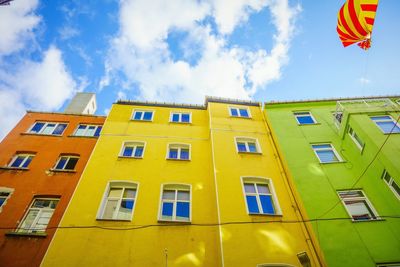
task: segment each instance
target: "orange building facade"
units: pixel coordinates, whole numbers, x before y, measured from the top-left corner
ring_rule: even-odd
[[[0,144],[0,266],[39,266],[43,258],[82,173],[95,145],[105,119],[101,116],[58,113],[28,112]]]

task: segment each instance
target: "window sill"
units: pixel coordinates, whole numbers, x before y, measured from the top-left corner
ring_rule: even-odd
[[[165,225],[171,224],[182,225],[191,225],[191,222],[189,221],[182,221],[168,220],[158,219],[158,223],[163,223]]]
[[[177,122],[171,121],[168,123],[175,124],[186,125],[190,125],[193,123],[189,122]]]
[[[186,161],[187,162],[192,160],[189,159],[180,159],[170,158],[166,158],[166,160],[175,161]]]
[[[308,126],[317,125],[321,125],[321,123],[315,123],[303,124],[299,124],[299,123],[296,125],[301,126]]]
[[[49,171],[54,172],[58,173],[56,172],[65,173],[75,173],[78,171],[74,170],[67,170],[53,169],[49,169]]]
[[[129,121],[138,122],[153,122],[153,120],[136,120],[132,119]]]
[[[262,152],[244,152],[240,151],[240,152],[237,153],[239,154],[254,155],[262,155]]]
[[[281,214],[273,214],[257,213],[248,213],[249,216],[253,216],[258,217],[258,216],[263,217],[267,216],[278,217],[283,217],[283,215]]]
[[[18,232],[10,231],[5,233],[6,236],[10,236],[17,237],[15,236],[28,237],[36,237],[43,238],[47,237],[47,233],[45,232],[30,233],[28,232]]]
[[[352,223],[356,223],[371,222],[375,222],[375,221],[377,222],[386,221],[385,219],[381,218],[376,218],[378,219],[363,220],[356,220],[352,219]]]
[[[136,157],[122,156],[118,156],[119,159],[143,159],[143,157]]]
[[[64,135],[60,135],[44,134],[29,133],[23,132],[25,133],[19,133],[22,135],[38,136],[42,136],[55,137],[61,137]]]
[[[230,118],[234,118],[245,119],[253,119],[251,117],[247,117],[237,116],[232,116],[231,114]]]
[[[335,162],[318,162],[322,165],[336,164],[347,163],[347,161],[337,161]]]
[[[15,167],[4,166],[0,167],[0,169],[7,170],[22,171],[28,171],[29,169],[30,168],[19,167]]]
[[[112,222],[130,222],[133,220],[129,219],[110,219],[96,218],[96,221]]]
[[[96,139],[100,137],[98,136],[87,136],[73,135],[68,135],[68,137],[79,138],[87,138]]]

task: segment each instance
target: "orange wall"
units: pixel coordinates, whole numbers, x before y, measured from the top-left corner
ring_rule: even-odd
[[[14,188],[14,192],[3,207],[0,213],[0,266],[39,266],[55,231],[51,229],[46,230],[47,237],[23,236],[6,236],[5,233],[13,230],[4,228],[16,228],[26,212],[35,196],[59,196],[60,200],[49,223],[48,228],[54,227],[58,225],[96,142],[98,138],[88,137],[71,137],[79,123],[104,124],[105,117],[81,115],[71,115],[56,113],[44,113],[28,112],[24,117],[0,144],[0,166],[6,166],[10,161],[17,151],[37,152],[29,166],[29,170],[12,170],[0,169],[0,187]],[[52,136],[25,134],[36,121],[65,122],[69,123],[62,136]],[[76,172],[71,173],[53,172],[49,171],[55,164],[61,153],[79,154],[80,158],[75,168]]]

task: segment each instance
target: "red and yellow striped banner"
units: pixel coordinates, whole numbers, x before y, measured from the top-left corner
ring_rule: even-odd
[[[338,14],[338,19],[337,30],[340,39],[344,46],[345,47],[357,43],[363,49],[367,50],[371,45],[371,34],[374,22],[376,12],[378,4],[378,0],[347,0],[345,4],[341,8]]]

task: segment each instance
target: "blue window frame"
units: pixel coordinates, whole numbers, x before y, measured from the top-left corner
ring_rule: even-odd
[[[316,122],[316,120],[315,120],[310,112],[294,112],[294,115],[299,125],[315,124]]]
[[[125,142],[123,145],[120,156],[125,157],[139,158],[143,158],[145,142]]]
[[[313,144],[312,147],[316,155],[321,163],[328,163],[341,162],[342,160],[339,155],[331,144]]]
[[[255,179],[249,179],[245,178],[243,183],[246,202],[247,208],[249,214],[268,214],[272,215],[277,214],[279,209],[276,206],[273,193],[271,189],[271,184],[265,179],[256,179],[259,181],[252,181]]]
[[[136,111],[136,110],[134,111],[133,120],[140,121],[152,121],[153,117],[153,111]]]
[[[181,221],[186,222],[190,221],[190,211],[191,207],[190,203],[191,199],[190,192],[190,187],[185,185],[164,185],[161,198],[160,220],[171,221]]]
[[[190,160],[190,146],[186,144],[170,144],[168,147],[167,159],[186,160]]]
[[[370,118],[382,131],[382,132],[386,134],[391,133],[400,133],[400,127],[399,123],[395,123],[397,122],[390,116],[374,116]]]
[[[34,156],[34,154],[23,154],[21,153],[14,156],[9,165],[9,167],[16,168],[28,168],[28,167]]]
[[[35,124],[33,125],[29,131],[29,133],[39,134],[48,135],[62,135],[67,125],[66,123],[43,122],[42,122],[35,122]]]
[[[171,122],[182,123],[190,123],[191,121],[191,115],[190,113],[174,112],[172,113],[171,114]]]
[[[230,115],[233,117],[239,117],[246,118],[250,118],[250,114],[248,108],[231,107],[229,107]]]

